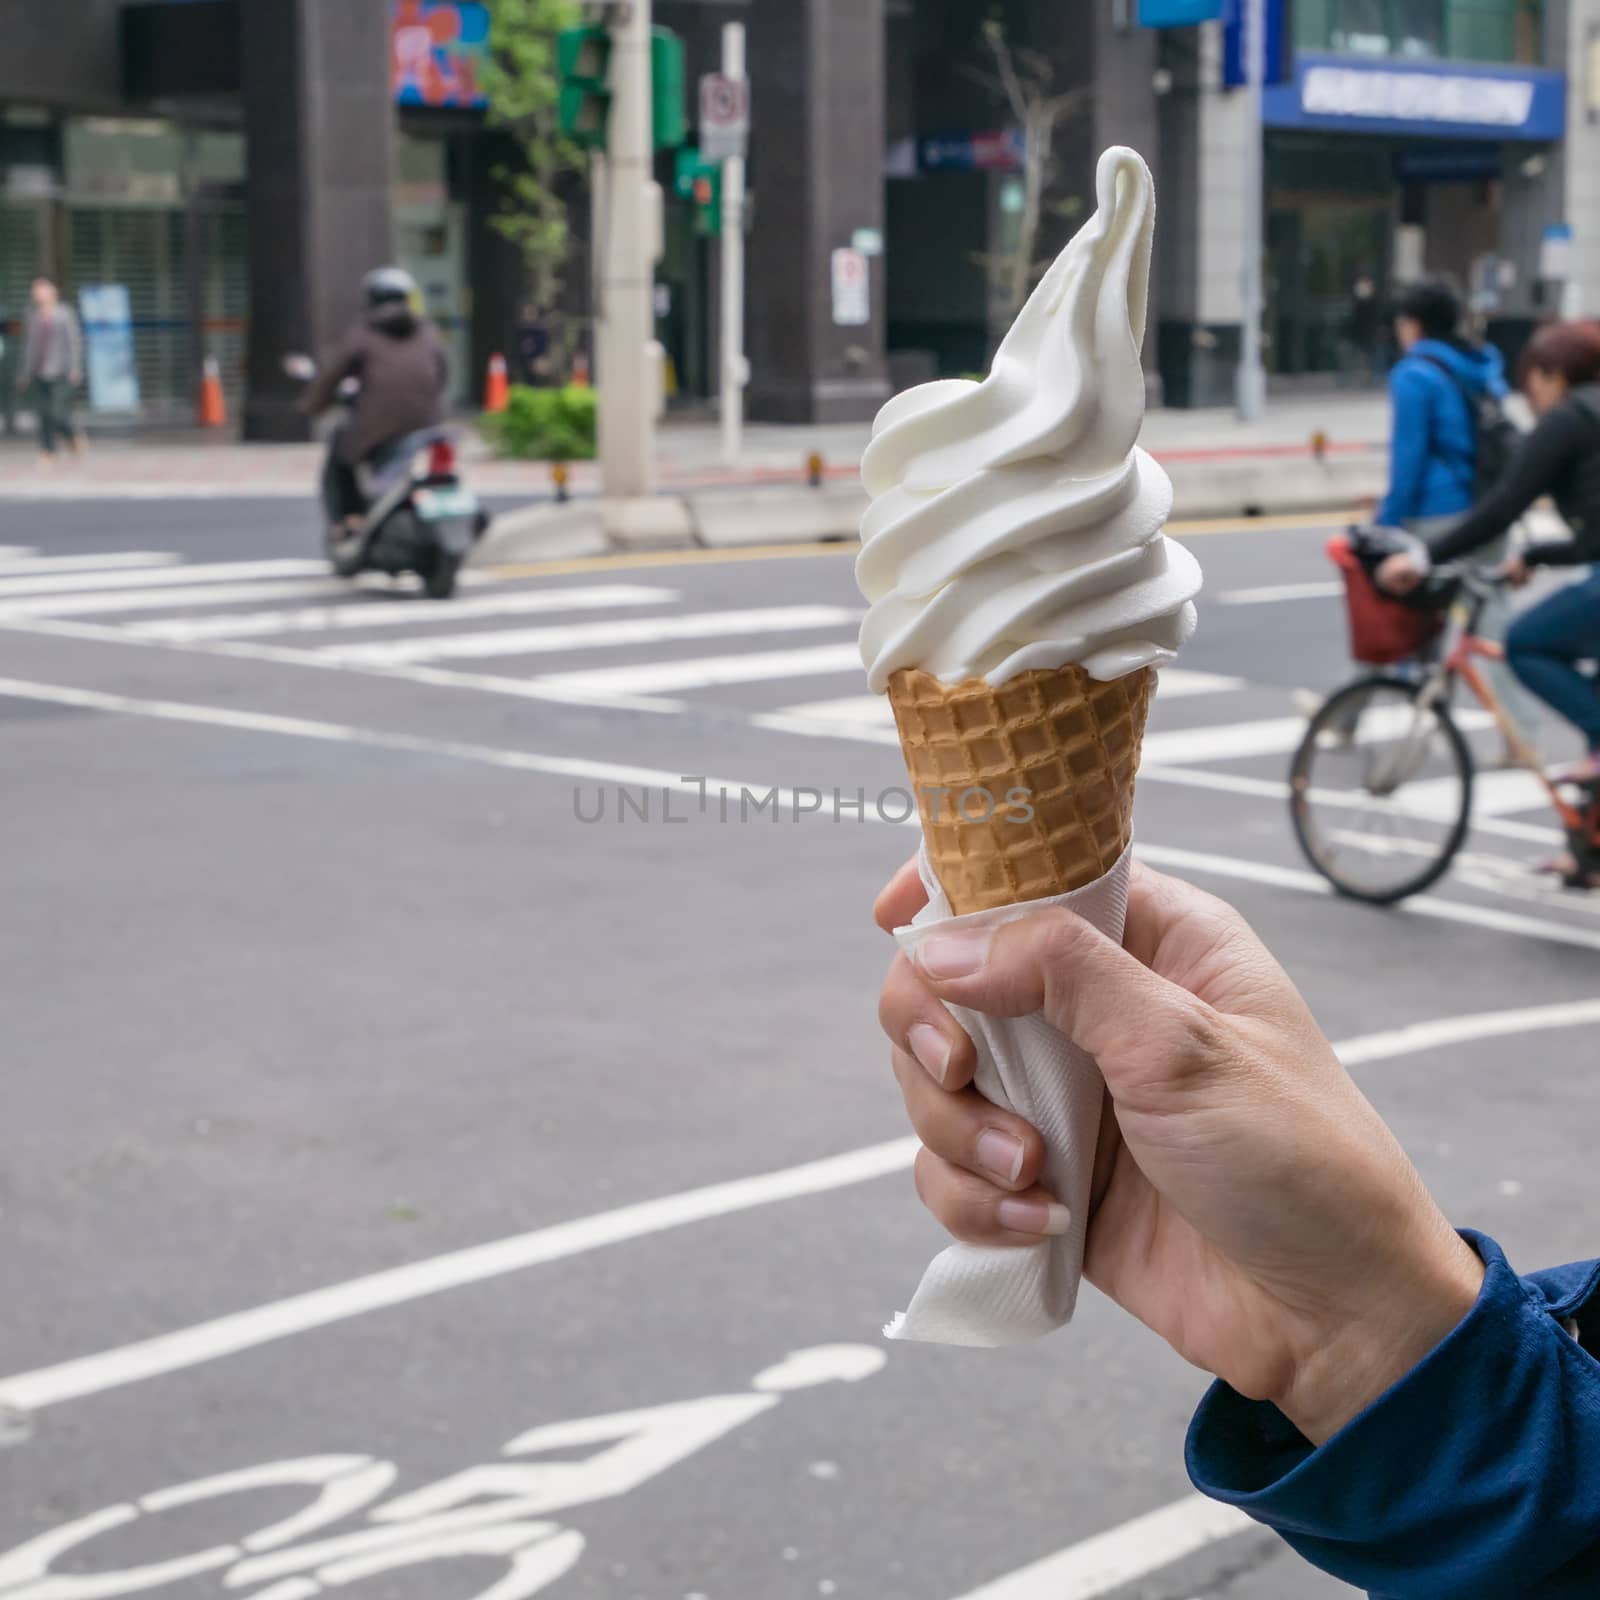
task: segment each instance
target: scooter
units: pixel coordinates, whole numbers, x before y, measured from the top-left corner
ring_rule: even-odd
[[[459,480],[455,445],[449,429],[437,426],[402,437],[357,468],[357,480],[367,509],[359,525],[330,520],[323,533],[324,548],[335,575],[349,579],[364,571],[418,574],[430,598],[447,599],[454,593],[461,565],[491,521],[475,495]],[[308,356],[290,355],[283,363],[288,375],[306,383],[315,377],[315,365]],[[353,379],[340,386],[339,400],[347,407],[360,386]]]

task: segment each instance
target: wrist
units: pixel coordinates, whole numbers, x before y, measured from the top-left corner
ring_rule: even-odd
[[[1381,1282],[1375,1277],[1362,1287],[1362,1307],[1332,1320],[1296,1364],[1281,1394],[1272,1397],[1278,1408],[1314,1446],[1324,1443],[1409,1373],[1456,1329],[1477,1303],[1486,1269],[1474,1250],[1439,1217],[1438,1230]]]

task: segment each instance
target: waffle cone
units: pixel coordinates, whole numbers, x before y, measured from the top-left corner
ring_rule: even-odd
[[[1075,664],[1053,670],[1025,672],[996,686],[975,678],[952,684],[911,668],[893,673],[888,688],[904,757],[917,799],[928,858],[956,915],[1067,893],[1110,871],[1130,841],[1135,778],[1154,676],[1147,668],[1110,681],[1095,680]]]

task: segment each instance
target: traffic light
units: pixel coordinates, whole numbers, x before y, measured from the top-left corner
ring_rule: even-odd
[[[696,233],[703,237],[719,237],[722,230],[722,170],[720,162],[706,161],[696,147],[678,149],[675,165],[675,193],[682,199],[690,201],[696,206]]]
[[[667,28],[655,25],[652,30],[651,46],[653,138],[656,149],[676,149],[684,144],[687,133],[685,98],[685,47],[682,38]]]
[[[564,30],[558,38],[558,66],[560,83],[559,122],[562,133],[580,145],[603,149],[606,145],[613,95],[610,75],[614,42],[606,23],[592,23]],[[687,130],[685,99],[685,47],[682,39],[668,28],[654,27],[651,36],[652,141],[658,150],[682,146]]]
[[[605,148],[612,96],[609,79],[612,44],[610,33],[604,24],[592,24],[562,30],[558,40],[558,65],[560,81],[559,122],[562,133],[580,145]]]

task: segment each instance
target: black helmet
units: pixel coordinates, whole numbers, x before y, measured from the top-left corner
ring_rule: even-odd
[[[386,266],[368,273],[363,281],[363,291],[368,309],[374,309],[393,303],[414,304],[420,292],[417,283],[407,271],[395,266]]]

